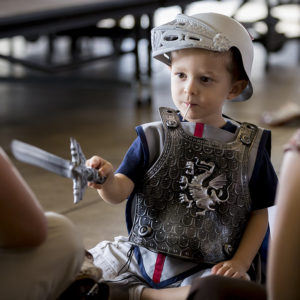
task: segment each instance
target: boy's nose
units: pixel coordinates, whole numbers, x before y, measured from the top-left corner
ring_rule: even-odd
[[[191,79],[187,81],[185,86],[184,88],[184,92],[189,95],[193,95],[197,93],[197,87],[196,83],[194,79]]]

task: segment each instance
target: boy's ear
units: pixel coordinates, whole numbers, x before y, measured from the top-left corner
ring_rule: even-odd
[[[243,90],[247,87],[248,81],[246,80],[238,80],[234,82],[230,91],[229,91],[227,99],[230,100],[234,99],[235,98],[241,94]]]

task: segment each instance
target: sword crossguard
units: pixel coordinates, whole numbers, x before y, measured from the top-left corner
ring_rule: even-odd
[[[90,168],[85,165],[86,159],[84,155],[80,145],[74,138],[70,138],[71,161],[72,161],[71,171],[73,180],[73,195],[75,204],[82,200],[84,192],[86,188],[88,182],[92,182],[100,184],[104,184],[106,177],[99,176],[98,169]]]

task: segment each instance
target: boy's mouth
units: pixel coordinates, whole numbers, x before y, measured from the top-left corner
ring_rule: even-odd
[[[187,103],[187,108],[183,116],[183,121],[185,121],[186,116],[191,106],[190,102],[188,105]]]
[[[184,104],[186,108],[186,110],[189,106],[190,108],[197,105],[194,103],[188,102],[184,102]]]

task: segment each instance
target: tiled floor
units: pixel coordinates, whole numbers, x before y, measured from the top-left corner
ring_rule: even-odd
[[[133,78],[133,57],[128,55],[119,60],[100,62],[76,72],[71,72],[58,80],[36,83],[0,82],[0,144],[10,155],[9,146],[11,140],[15,138],[35,145],[62,157],[70,159],[69,146],[69,137],[75,137],[80,143],[87,158],[97,153],[110,161],[117,167],[131,142],[135,137],[134,127],[138,124],[158,119],[157,107],[164,105],[172,106],[169,89],[168,69],[158,63],[154,63],[154,71],[152,83],[153,99],[152,106],[143,105],[138,107],[135,105],[136,87],[117,83],[117,79],[108,84],[107,79],[117,78],[127,80]],[[84,239],[87,249],[103,239],[112,239],[115,235],[126,234],[124,215],[125,203],[117,206],[107,204],[102,201],[94,190],[87,190],[81,203],[74,205],[72,201],[72,181],[47,172],[41,169],[19,162],[12,158],[17,167],[37,196],[45,209],[62,213],[68,216],[77,226]],[[278,53],[271,56],[271,70],[267,74],[264,69],[265,51],[259,44],[255,46],[255,60],[253,70],[253,83],[256,95],[249,101],[244,103],[230,103],[225,106],[225,113],[236,119],[253,122],[262,126],[260,122],[262,112],[277,109],[287,101],[299,101],[300,91],[299,87],[300,71],[296,43],[290,42]],[[282,146],[296,129],[300,126],[300,122],[296,121],[284,126],[272,128],[273,136],[272,158],[275,168],[279,173],[282,156]],[[0,74],[22,74],[24,69],[17,67],[9,67],[6,62],[0,61]],[[97,78],[96,83],[88,84],[87,76]],[[79,81],[66,81],[67,76],[78,77]]]

